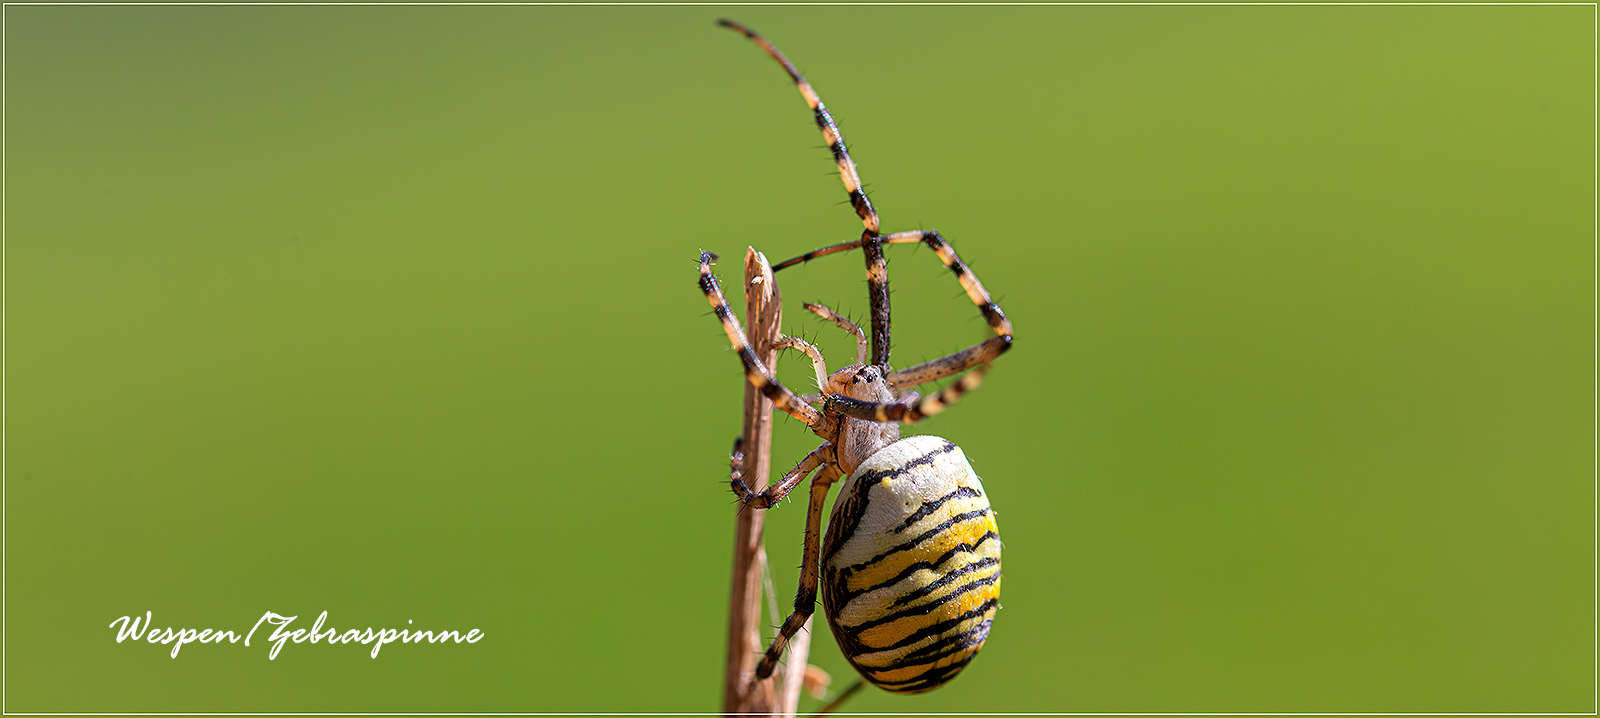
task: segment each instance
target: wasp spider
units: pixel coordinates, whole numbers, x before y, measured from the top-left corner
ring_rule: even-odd
[[[880,234],[878,220],[835,123],[814,90],[780,51],[750,29],[725,19],[718,23],[750,38],[783,66],[809,105],[838,166],[850,203],[865,226],[860,239],[820,249],[773,266],[775,271],[830,254],[861,248],[866,259],[871,317],[871,342],[861,328],[830,308],[810,303],[804,307],[856,336],[857,362],[830,374],[819,350],[803,340],[784,336],[777,347],[801,350],[811,358],[821,394],[797,397],[755,356],[711,269],[715,254],[701,254],[698,282],[741,360],[747,379],[781,410],[803,422],[824,441],[772,486],[756,493],[741,479],[739,445],[735,445],[731,486],[745,506],[761,510],[775,505],[813,471],[800,584],[793,610],[756,669],[759,680],[769,677],[788,642],[813,612],[820,583],[825,614],[842,652],[865,679],[891,692],[913,693],[932,689],[953,678],[975,655],[986,639],[998,605],[1000,546],[995,519],[979,478],[957,445],[936,436],[900,437],[900,426],[938,413],[978,385],[990,362],[1012,346],[1012,324],[952,248],[935,230]],[[889,367],[890,311],[884,244],[925,243],[953,273],[996,336],[943,358],[895,371]],[[931,396],[921,397],[909,389],[966,371],[959,380]],[[820,527],[827,491],[845,476],[824,537]]]

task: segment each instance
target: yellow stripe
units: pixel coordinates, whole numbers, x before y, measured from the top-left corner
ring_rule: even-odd
[[[871,677],[875,682],[888,683],[902,683],[912,681],[927,673],[953,664],[966,659],[976,652],[978,647],[958,652],[931,664],[912,666],[904,668],[871,671]]]
[[[935,610],[923,615],[910,616],[888,623],[862,630],[857,635],[861,642],[870,648],[885,648],[918,631],[976,609],[991,597],[985,586],[970,591],[940,606]],[[1000,569],[994,565],[993,570],[973,573],[963,581],[956,582],[928,597],[928,601],[935,601],[965,586],[971,582],[992,576]],[[929,638],[938,639],[949,633],[948,631]],[[903,610],[912,607],[907,606],[894,609]]]
[[[884,582],[901,573],[918,561],[940,556],[959,545],[974,543],[988,531],[997,531],[992,513],[962,522],[946,529],[939,534],[913,548],[890,555],[850,575],[846,580],[847,591],[858,591]],[[961,502],[963,510],[952,512],[956,514],[974,510],[985,505],[974,499]],[[914,538],[916,534],[907,533],[906,540]]]

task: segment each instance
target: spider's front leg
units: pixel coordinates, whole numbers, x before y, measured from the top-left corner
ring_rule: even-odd
[[[829,487],[842,475],[835,463],[827,463],[813,478],[811,486],[800,580],[794,604],[794,610],[785,621],[756,669],[756,680],[769,678],[789,641],[804,625],[814,612],[817,598],[820,564],[821,520]]]
[[[748,380],[779,409],[798,419],[814,430],[823,425],[824,419],[820,412],[804,403],[788,389],[767,369],[756,355],[727,302],[711,268],[711,264],[718,257],[710,252],[702,252],[699,263],[699,285],[720,321],[732,347],[738,352]]]
[[[954,383],[933,395],[920,399],[913,393],[896,402],[874,402],[855,399],[839,394],[828,395],[823,411],[830,415],[840,415],[878,422],[896,422],[909,424],[939,413],[950,405],[959,401],[964,394],[978,387],[989,367],[986,363],[974,368]]]

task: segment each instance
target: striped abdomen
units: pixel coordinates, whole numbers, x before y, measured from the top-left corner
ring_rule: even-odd
[[[823,606],[841,650],[867,680],[891,692],[918,693],[937,687],[956,675],[976,654],[986,638],[998,605],[1001,547],[994,516],[979,478],[957,446],[937,436],[912,436],[873,453],[843,484],[827,528],[821,559]]]

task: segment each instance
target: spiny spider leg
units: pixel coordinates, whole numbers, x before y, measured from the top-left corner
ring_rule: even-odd
[[[756,669],[756,680],[770,677],[789,640],[803,627],[809,617],[814,613],[817,597],[820,562],[821,522],[826,498],[830,485],[842,475],[837,466],[831,463],[824,466],[812,480],[803,552],[801,580],[794,603],[794,611],[784,622]]]
[[[936,230],[895,233],[889,237],[916,237],[929,247],[952,272],[996,335],[977,345],[942,358],[897,371],[888,376],[889,383],[897,387],[908,387],[923,384],[993,360],[1010,348],[1013,340],[1013,328],[1008,318],[974,274]]]
[[[791,491],[797,485],[832,456],[832,445],[825,443],[809,453],[776,483],[759,492],[753,491],[738,477],[732,479],[731,484],[734,492],[745,506],[757,509],[764,509],[772,507],[784,499]]]
[[[816,347],[805,341],[795,337],[783,336],[773,345],[778,350],[789,348],[802,350],[812,361],[814,372],[819,390],[827,385],[827,369],[825,361],[820,352]],[[804,397],[800,397],[803,402]]]
[[[1010,337],[993,337],[979,344],[937,359],[894,372],[888,376],[888,381],[897,388],[923,385],[961,372],[981,364],[989,363],[1010,345],[1004,340]]]
[[[773,45],[749,28],[727,19],[719,19],[718,24],[745,35],[773,57],[791,77],[813,113],[815,121],[834,158],[851,204],[865,227],[859,242],[865,254],[872,325],[872,363],[887,371],[890,349],[890,310],[886,261],[882,251],[879,218],[863,190],[858,173],[835,122],[815,91],[789,60]]]
[[[856,364],[867,364],[869,346],[865,334],[857,324],[830,308],[820,304],[812,303],[802,303],[804,308],[833,323],[856,337],[857,341]],[[819,387],[826,385],[819,383]]]
[[[749,381],[779,408],[814,429],[820,426],[825,420],[822,414],[815,409],[805,404],[772,375],[755,354],[722,293],[720,286],[711,270],[711,262],[717,258],[715,254],[708,252],[701,252],[699,285],[719,319],[732,346],[739,354]]]
[[[835,122],[815,91],[790,61],[774,46],[754,31],[743,25],[727,19],[718,19],[717,24],[743,34],[763,49],[781,65],[795,83],[814,115],[814,119],[833,155],[852,206],[863,222],[868,235],[876,236],[879,229],[879,221],[874,209],[861,188],[861,182],[854,163],[850,157]]]
[[[892,385],[903,388],[920,385],[958,373],[976,365],[991,362],[1012,345],[1012,326],[1002,310],[948,242],[935,229],[894,233],[882,236],[882,242],[886,244],[922,243],[931,248],[956,278],[997,336],[950,355],[891,373],[887,378]],[[774,271],[819,257],[860,247],[863,241],[859,240],[815,250],[775,265]]]
[[[824,247],[784,261],[773,266],[774,272],[824,256],[862,247],[862,240],[858,239],[848,242]],[[883,244],[919,243],[923,240],[919,236],[906,236],[914,233],[898,233],[893,235],[882,236]]]

